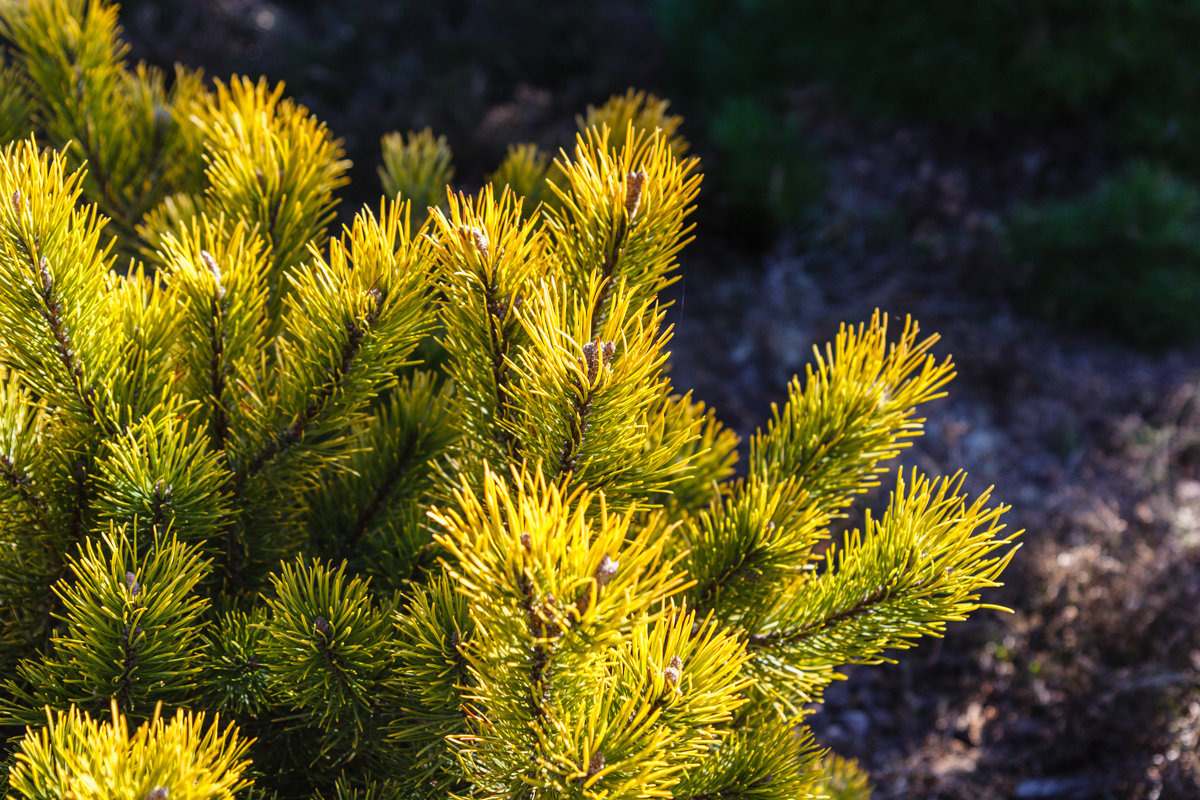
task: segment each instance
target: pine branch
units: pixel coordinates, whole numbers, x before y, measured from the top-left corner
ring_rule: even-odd
[[[286,277],[294,271],[308,246],[323,246],[337,201],[333,192],[346,183],[345,173],[350,163],[342,159],[342,146],[306,109],[283,97],[283,85],[269,86],[265,80],[254,82],[246,78],[234,78],[228,83],[216,82],[215,92],[196,103],[191,118],[202,133],[206,159],[204,204],[208,213],[257,225],[270,248],[270,265],[267,276],[268,304],[274,322],[291,288]]]
[[[122,661],[122,670],[117,679],[117,690],[114,700],[117,711],[126,714],[130,709],[131,691],[134,683],[133,676],[137,666],[137,654],[141,647],[140,639],[143,632],[140,627],[134,627],[131,633],[130,625],[126,624],[122,631],[120,645]]]
[[[528,696],[529,714],[534,723],[545,730],[547,710],[551,697],[548,675],[551,662],[551,649],[545,642],[561,634],[561,630],[556,631],[549,627],[535,606],[534,588],[527,575],[522,574],[517,584],[518,590],[522,595],[521,607],[527,621],[530,640],[527,659],[529,673]],[[533,754],[536,761],[538,737],[534,733],[532,742]],[[553,596],[548,594],[546,603],[553,604]]]
[[[82,174],[65,175],[62,153],[43,153],[32,140],[8,147],[1,156],[4,168],[0,173],[0,195],[12,200],[0,207],[0,334],[5,364],[21,374],[22,382],[51,408],[57,407],[83,418],[93,430],[90,438],[117,432],[102,398],[108,387],[96,383],[121,363],[119,331],[104,323],[111,290],[107,282],[106,251],[100,247],[101,223],[93,208],[77,205]]]
[[[335,562],[345,559],[357,546],[359,542],[385,506],[388,498],[399,483],[412,469],[414,465],[411,460],[417,444],[418,436],[415,430],[406,440],[404,445],[393,464],[378,485],[369,503],[360,511],[348,537],[344,538],[334,557]]]
[[[488,313],[488,338],[491,346],[490,363],[492,382],[495,388],[496,423],[492,428],[497,441],[510,455],[511,460],[516,464],[520,461],[521,443],[505,423],[509,420],[510,372],[508,358],[513,345],[512,337],[508,334],[512,312],[519,298],[515,295],[507,298],[499,296],[497,286],[493,283],[486,283],[484,289],[484,303]],[[486,243],[483,248],[486,259]]]
[[[601,267],[601,290],[591,311],[592,327],[589,340],[595,340],[598,336],[609,311],[608,303],[612,288],[613,275],[631,230],[636,225],[634,218],[641,202],[643,186],[647,176],[645,171],[640,169],[635,172],[630,172],[626,178],[623,212],[614,207],[615,221],[611,247]]]
[[[586,129],[578,138],[572,159],[563,151],[555,164],[560,175],[549,184],[558,201],[546,208],[547,227],[563,262],[562,271],[578,293],[595,280],[602,286],[595,305],[587,311],[594,323],[583,339],[592,342],[612,314],[611,294],[620,282],[633,296],[625,312],[642,312],[659,291],[674,282],[675,256],[687,241],[691,227],[686,223],[700,186],[695,159],[677,160],[662,131],[627,129],[619,148],[612,144],[615,137],[607,127]]]
[[[810,622],[789,631],[774,630],[769,632],[752,634],[747,639],[747,647],[753,650],[758,650],[780,645],[793,645],[801,643],[806,639],[828,633],[836,629],[843,623],[869,613],[873,608],[895,598],[895,594],[890,590],[882,587],[866,595],[852,606],[837,611],[824,618]],[[920,583],[916,583],[912,588],[920,588]]]
[[[982,606],[977,598],[980,589],[997,586],[996,578],[1014,555],[1013,535],[1002,536],[1003,527],[998,521],[1006,507],[987,508],[988,492],[970,502],[960,493],[962,475],[934,482],[914,472],[910,478],[900,477],[886,512],[877,521],[868,512],[864,532],[850,531],[842,548],[826,553],[829,569],[818,577],[796,580],[746,634],[747,646],[760,656],[751,663],[765,695],[785,705],[811,701],[814,692],[833,678],[832,669],[847,663],[877,663],[888,660],[886,650],[909,648],[919,636],[940,635],[947,622],[961,619]],[[802,683],[792,675],[799,670],[809,675]]]
[[[921,433],[924,420],[916,416],[916,406],[944,396],[944,386],[955,376],[950,358],[939,363],[929,352],[938,339],[935,335],[919,341],[919,326],[909,317],[898,340],[889,344],[887,337],[887,316],[876,310],[867,326],[842,327],[834,343],[815,353],[817,365],[808,367],[803,385],[798,377],[790,385],[788,402],[782,410],[774,409],[771,424],[751,440],[750,473],[768,483],[795,476],[807,492],[802,502],[813,505],[833,520],[851,501],[853,495],[875,485],[886,467],[882,465]]]
[[[48,711],[43,721],[47,727],[30,726],[18,746],[10,774],[10,787],[21,796],[33,800],[79,796],[81,785],[96,797],[140,796],[144,800],[164,800],[169,797],[200,798],[231,800],[249,788],[250,761],[245,757],[249,741],[240,737],[236,727],[222,726],[202,715],[178,711],[170,721],[163,720],[160,707],[155,709],[149,721],[130,732],[127,717],[114,705],[108,707],[110,721],[101,722],[76,708],[55,713]],[[74,758],[63,758],[65,751],[74,754]]]
[[[72,390],[81,403],[88,418],[102,427],[107,434],[112,432],[105,419],[98,418],[95,403],[95,387],[85,387],[84,369],[76,351],[64,318],[64,309],[60,298],[56,292],[48,261],[44,256],[39,257],[36,241],[24,238],[26,232],[23,227],[18,234],[16,245],[26,258],[38,285],[37,295],[39,300],[38,311],[54,340],[53,349],[70,379]],[[13,194],[13,206],[19,208],[23,202],[19,192]]]
[[[577,382],[572,400],[573,415],[569,422],[570,430],[569,437],[563,444],[558,464],[558,476],[573,472],[578,464],[579,450],[588,427],[592,410],[592,406],[599,388],[598,382],[602,376],[601,370],[608,367],[615,351],[615,343],[596,340],[583,346],[583,357],[586,368],[586,384],[581,380]]]
[[[209,439],[188,422],[173,415],[145,417],[131,426],[127,432],[104,443],[94,462],[91,497],[95,517],[100,521],[141,530],[151,542],[160,539],[169,531],[183,541],[209,547],[230,521],[229,475],[221,452],[208,449]]]
[[[195,548],[164,537],[140,551],[131,531],[113,528],[103,537],[83,541],[78,557],[69,558],[70,580],[60,580],[54,589],[61,601],[63,629],[54,634],[45,654],[22,661],[13,675],[4,680],[0,711],[6,721],[37,724],[47,705],[63,707],[69,704],[105,706],[111,697],[121,711],[144,719],[158,701],[182,705],[191,695],[198,668],[196,661],[207,603],[191,593],[208,569]]]
[[[357,577],[347,581],[343,566],[334,571],[319,563],[307,564],[300,560],[286,565],[271,580],[276,595],[267,601],[271,614],[262,651],[269,666],[274,691],[287,706],[304,711],[328,734],[344,741],[349,756],[360,745],[377,712],[390,658],[387,645],[391,627],[388,609],[379,607],[368,595],[369,583]]]
[[[347,322],[345,326],[345,336],[337,365],[329,372],[327,379],[308,400],[303,410],[282,430],[269,435],[267,444],[249,459],[246,466],[236,473],[235,484],[239,492],[248,480],[258,475],[267,464],[284,454],[303,440],[305,434],[328,408],[330,402],[342,388],[362,347],[364,340],[375,324],[383,307],[384,295],[378,288],[368,290],[367,295],[371,302],[369,310],[361,321],[355,320]]]
[[[527,339],[520,316],[531,290],[535,290],[548,265],[543,250],[546,241],[535,220],[522,219],[517,198],[505,190],[498,199],[487,186],[476,200],[450,195],[447,212],[433,208],[432,220],[437,236],[433,253],[437,263],[439,284],[446,297],[440,310],[443,335],[440,342],[447,352],[449,377],[454,381],[457,416],[464,435],[463,448],[471,462],[463,467],[481,477],[482,462],[518,464],[529,456],[522,433],[512,422],[513,395],[518,389],[511,361]]]

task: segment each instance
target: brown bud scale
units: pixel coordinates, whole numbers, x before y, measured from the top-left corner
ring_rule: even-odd
[[[626,180],[626,193],[624,205],[628,216],[631,220],[636,215],[642,198],[644,185],[647,176],[644,170],[639,170],[629,173]]]

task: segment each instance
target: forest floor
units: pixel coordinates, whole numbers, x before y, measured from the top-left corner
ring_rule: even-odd
[[[724,423],[748,436],[786,396],[786,384],[843,322],[865,322],[876,308],[942,336],[935,353],[953,356],[959,371],[946,399],[929,404],[925,434],[900,460],[937,476],[964,470],[972,493],[994,486],[994,498],[1012,505],[1007,524],[1025,532],[1001,588],[982,598],[1014,613],[983,610],[887,665],[852,668],[810,719],[820,742],[859,760],[871,773],[878,798],[941,798],[957,800],[1200,797],[1200,348],[1151,355],[1124,347],[1099,332],[1073,333],[1023,315],[1005,296],[1015,279],[1001,252],[1004,214],[1021,200],[1086,188],[1107,168],[1092,131],[1082,128],[970,137],[850,119],[821,91],[803,90],[794,99],[829,170],[828,196],[803,224],[780,237],[766,254],[750,253],[702,230],[681,256],[684,277],[672,290],[674,382],[717,408]],[[653,43],[639,43],[635,60],[622,48],[651,28],[640,2],[613,3],[592,27],[534,4],[498,5],[511,26],[559,23],[592,71],[547,87],[505,83],[478,52],[510,58],[524,50],[479,45],[497,21],[487,3],[424,7],[435,33],[363,51],[361,71],[348,78],[335,59],[352,59],[362,50],[341,15],[357,13],[375,25],[408,26],[395,4],[367,4],[350,13],[299,2],[293,12],[259,0],[222,0],[184,5],[180,12],[151,0],[131,0],[125,24],[136,56],[283,78],[348,143],[358,185],[370,183],[377,137],[393,127],[435,125],[468,157],[471,147],[495,159],[506,141],[553,141],[567,131],[581,96],[600,103],[597,87],[610,79],[616,92],[655,73]],[[459,42],[452,79],[421,83],[433,55],[419,50],[440,37]],[[864,502],[879,507],[890,478]],[[288,63],[308,70],[297,81]]]

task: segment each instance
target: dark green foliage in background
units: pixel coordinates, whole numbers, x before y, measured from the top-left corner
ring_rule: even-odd
[[[709,176],[712,195],[705,210],[707,227],[719,226],[725,237],[759,245],[820,198],[823,170],[797,119],[770,85],[762,93],[744,86],[734,93],[711,90],[690,93],[676,74],[673,51],[663,47],[650,7],[640,3],[591,4],[573,1],[550,4],[522,1],[499,4],[339,3],[255,4],[260,12],[153,0],[124,2],[121,16],[132,36],[135,54],[167,67],[177,61],[204,67],[212,73],[249,72],[287,81],[288,90],[339,133],[352,162],[353,198],[372,179],[378,131],[433,128],[455,152],[456,180],[475,185],[502,159],[511,141],[533,141],[548,153],[571,144],[570,114],[637,85],[678,102],[673,110],[685,112]]]
[[[1022,304],[1047,316],[1116,333],[1135,344],[1159,346],[1194,338],[1200,329],[1195,312],[1200,295],[1200,243],[1195,180],[1200,173],[1200,50],[1200,2],[1037,0],[921,0],[903,3],[742,0],[738,2],[656,0],[658,19],[678,81],[693,95],[709,98],[715,142],[732,154],[731,183],[765,171],[762,160],[779,160],[782,118],[776,119],[774,147],[750,147],[770,100],[813,82],[826,82],[839,99],[866,116],[927,123],[961,131],[1082,124],[1099,126],[1103,145],[1116,159],[1148,156],[1167,166],[1154,168],[1141,161],[1129,164],[1085,196],[1019,209],[1011,219],[1011,254],[1028,268],[1027,281],[1016,287]]]
[[[1145,345],[1159,346],[1200,336],[1200,190],[1165,168],[1135,160],[1084,197],[1019,209],[1011,220],[1009,235],[1014,257],[1028,268],[1027,302],[1035,311],[1071,322],[1110,328],[1126,339]]]
[[[348,199],[370,203],[381,133],[388,131],[418,131],[428,127],[447,138],[456,158],[457,179],[474,186],[502,159],[509,143],[533,139],[552,152],[573,144],[572,114],[632,85],[665,91],[654,80],[661,62],[652,27],[639,9],[621,4],[519,0],[501,3],[329,2],[177,2],[173,0],[128,0],[121,4],[121,19],[132,46],[131,55],[169,69],[176,61],[201,68],[211,75],[248,74],[286,82],[288,93],[337,131],[353,164]]]
[[[728,222],[750,238],[766,237],[792,225],[819,199],[825,188],[824,166],[817,153],[806,140],[800,120],[776,109],[776,103],[752,95],[738,95],[724,100],[714,112],[708,130],[714,161],[719,165],[716,179],[720,193],[717,206],[731,216]]]
[[[1161,115],[1159,137],[1164,145],[1193,109],[1183,103],[1200,81],[1200,57],[1193,46],[1200,32],[1200,2],[1109,0],[1100,3],[1075,0],[920,0],[903,3],[876,3],[863,0],[829,3],[812,0],[740,0],[736,2],[656,0],[657,18],[675,63],[687,63],[680,76],[712,94],[732,94],[754,86],[786,87],[801,79],[826,78],[859,109],[910,118],[930,118],[961,126],[999,121],[1028,122],[1051,119],[1092,107],[1118,107]],[[1185,131],[1178,129],[1173,138],[1187,145]]]

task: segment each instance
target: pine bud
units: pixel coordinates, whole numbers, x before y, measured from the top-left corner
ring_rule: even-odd
[[[558,621],[560,617],[558,609],[558,602],[553,594],[548,593],[545,598],[541,606],[539,615],[543,623],[543,635],[549,638],[555,638],[561,635],[563,630]]]
[[[317,616],[314,622],[314,630],[323,640],[328,641],[332,635],[332,627],[328,621],[322,616]]]
[[[619,562],[612,559],[606,554],[592,576],[595,582],[597,596],[609,580],[615,575],[619,568]],[[585,614],[590,606],[591,600],[591,589],[585,588],[580,594],[576,602],[576,607],[580,615]]]
[[[11,200],[14,212],[17,216],[21,216],[22,206],[22,200],[20,191],[18,189],[14,191]]]
[[[647,176],[644,170],[638,170],[627,175],[626,186],[625,207],[628,217],[632,220],[638,209],[642,198],[644,182]]]
[[[595,752],[589,760],[587,776],[589,779],[602,770],[606,764],[605,756],[600,752]]]
[[[503,320],[512,310],[521,308],[524,302],[522,296],[518,295],[511,299],[501,296],[497,296],[488,301],[487,306],[490,314],[499,320]],[[494,292],[496,287],[491,287]]]
[[[681,659],[676,655],[671,658],[667,668],[663,670],[663,676],[667,683],[673,687],[677,686],[681,675],[682,663]]]
[[[598,589],[602,588],[616,573],[619,568],[619,561],[613,560],[607,555],[605,555],[597,569],[594,576]]]
[[[222,273],[214,257],[206,250],[201,250],[200,253],[201,258],[207,267],[217,280],[219,282],[222,280]]]
[[[227,290],[223,284],[223,276],[218,264],[213,256],[207,250],[201,250],[200,255],[202,260],[214,277],[217,288],[217,295],[218,299],[224,299]]]
[[[135,574],[132,572],[127,572],[125,578],[128,590],[129,590],[132,597],[137,597],[140,592],[141,586],[137,583]]]
[[[461,230],[462,233],[471,243],[482,256],[486,260],[488,256],[489,241],[484,230],[478,227],[464,226]]]
[[[614,342],[610,341],[605,341],[601,343],[601,359],[604,367],[608,367],[612,360],[616,350],[616,346]]]
[[[589,385],[594,382],[598,373],[598,362],[596,352],[597,349],[595,343],[589,342],[582,346],[583,358],[587,371]]]
[[[597,340],[596,342],[589,342],[582,346],[583,360],[586,367],[589,385],[596,383],[601,366],[608,367],[615,353],[616,346],[614,342]]]
[[[47,258],[43,257],[40,262],[40,275],[42,282],[44,292],[49,293],[53,288],[53,280],[49,270],[49,266]]]
[[[365,294],[366,298],[370,304],[367,310],[364,322],[367,329],[373,328],[376,323],[383,308],[384,299],[384,295],[383,291],[376,287],[371,287]],[[353,327],[354,333],[351,335],[356,338],[362,335],[363,332],[357,329],[357,323]],[[348,332],[352,327],[348,324]]]
[[[525,550],[528,552],[532,553],[532,542],[531,535],[527,532],[523,532],[519,538],[520,542]]]
[[[159,785],[155,787],[144,796],[143,800],[165,800],[169,795],[169,791],[167,787]]]

